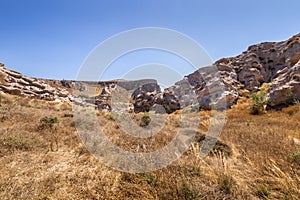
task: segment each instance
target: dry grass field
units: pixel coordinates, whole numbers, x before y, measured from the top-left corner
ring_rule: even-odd
[[[188,200],[197,199],[300,199],[300,104],[278,111],[270,111],[257,115],[248,114],[249,101],[241,102],[226,113],[227,119],[217,145],[211,153],[205,158],[197,157],[201,146],[200,139],[210,125],[209,118],[210,112],[202,111],[192,115],[199,115],[200,122],[195,141],[184,155],[167,167],[153,172],[134,174],[120,172],[105,166],[85,148],[77,134],[73,117],[71,106],[27,99],[1,94],[0,107],[0,199],[7,199],[142,199],[184,199]],[[98,112],[97,116],[100,124],[114,143],[127,150],[134,151],[152,151],[160,148],[166,144],[172,139],[174,131],[182,126],[177,120],[178,112],[167,116],[166,125],[159,134],[147,139],[135,140],[127,140],[127,136],[123,136],[120,128],[116,122],[118,118],[107,112]],[[143,114],[131,114],[135,121],[142,126]],[[145,143],[147,148],[136,149],[139,142]]]

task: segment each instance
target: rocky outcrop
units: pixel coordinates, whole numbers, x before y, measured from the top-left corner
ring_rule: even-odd
[[[131,97],[134,103],[133,102],[134,111],[137,112],[147,112],[151,110],[154,110],[155,112],[164,113],[171,113],[175,111],[180,109],[180,104],[179,99],[175,96],[174,92],[170,90],[165,90],[163,93],[157,83],[149,83],[140,86],[132,93]]]
[[[67,90],[57,87],[53,87],[48,84],[44,81],[39,79],[32,78],[24,76],[21,74],[12,70],[6,69],[2,63],[0,66],[0,91],[14,95],[18,95],[20,96],[34,98],[51,101],[70,101],[71,95]]]
[[[100,81],[98,82],[76,81],[62,81],[63,85],[70,88],[74,90],[74,102],[81,105],[90,104],[94,105],[96,109],[103,110],[107,110],[111,111],[113,108],[117,111],[134,109],[135,112],[143,112],[148,111],[153,106],[155,97],[154,96],[160,93],[160,88],[158,85],[156,80],[152,79],[143,79],[141,80],[135,80],[131,81],[125,80]]]
[[[210,109],[212,104],[211,99],[212,91],[210,88],[212,84],[218,82],[210,77],[216,78],[219,76],[222,83],[219,87],[221,87],[222,91],[216,101],[222,100],[226,101],[226,107],[230,107],[243,95],[258,91],[264,82],[269,85],[268,95],[269,99],[268,104],[268,108],[280,108],[286,106],[291,103],[300,100],[300,84],[299,80],[300,74],[299,68],[300,50],[300,34],[298,34],[286,41],[280,42],[266,42],[259,44],[250,46],[247,51],[235,57],[229,58],[224,58],[219,60],[212,65],[218,68],[218,75],[213,71],[208,73],[204,67],[191,74],[186,77],[195,90],[196,90],[197,98],[201,106],[206,109]]]
[[[133,106],[134,104],[134,111],[137,112],[148,112],[151,108],[153,105],[157,103],[158,95],[161,91],[159,85],[156,83],[148,83],[140,86],[136,89],[134,91],[131,96],[132,100],[134,101]]]
[[[48,100],[62,100],[67,101],[72,100],[77,103],[83,104],[87,103],[92,104],[99,109],[105,109],[109,110],[113,109],[112,103],[116,107],[129,108],[132,104],[134,112],[143,112],[151,110],[170,113],[175,111],[193,105],[197,105],[200,109],[224,109],[229,108],[236,103],[239,98],[243,96],[249,96],[250,93],[258,91],[264,82],[268,84],[268,103],[267,108],[273,109],[279,109],[293,103],[300,101],[300,33],[287,40],[282,42],[266,42],[259,44],[250,46],[245,52],[235,57],[221,59],[217,61],[211,66],[201,68],[187,76],[162,92],[156,80],[148,79],[134,81],[118,80],[97,82],[75,81],[48,81],[26,77],[19,73],[11,70],[5,69],[3,64],[0,64],[0,90],[12,94]],[[80,93],[88,92],[84,99],[83,97],[76,98],[76,90]],[[75,92],[73,96],[66,90],[61,88],[68,88]],[[59,85],[59,87],[54,87],[49,85]]]
[[[300,60],[297,64],[290,68],[286,68],[282,70],[276,79],[274,79],[274,80],[270,86],[268,95],[269,99],[268,108],[273,109],[271,108],[278,109],[288,106],[288,105],[298,103],[300,100]]]
[[[243,96],[249,96],[250,93],[258,91],[264,82],[269,85],[268,96],[268,108],[280,108],[299,100],[300,99],[299,82],[300,77],[299,69],[300,49],[300,33],[286,41],[280,42],[266,42],[259,44],[250,46],[245,52],[235,57],[221,59],[217,61],[211,66],[201,68],[191,74],[185,76],[183,80],[179,81],[172,86],[161,91],[155,80],[151,82],[150,80],[138,81],[122,81],[111,83],[99,83],[104,88],[101,94],[96,97],[101,109],[109,107],[110,103],[106,99],[110,101],[109,94],[111,90],[109,85],[116,84],[131,93],[131,97],[135,112],[143,112],[153,110],[170,113],[183,108],[196,104],[201,109],[225,109],[229,108],[236,103],[239,98]]]

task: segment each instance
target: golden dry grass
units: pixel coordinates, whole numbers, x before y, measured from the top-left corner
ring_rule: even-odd
[[[198,134],[195,141],[182,157],[167,167],[153,172],[134,174],[116,171],[103,165],[100,161],[88,152],[77,135],[73,120],[70,106],[53,104],[34,100],[27,100],[3,94],[0,109],[0,199],[7,199],[300,199],[300,141],[300,106],[298,105],[284,109],[282,112],[269,112],[255,116],[249,114],[247,101],[242,102],[227,112],[227,120],[218,143],[226,144],[232,152],[229,156],[221,148],[204,158],[197,157],[202,144],[196,141],[202,137],[210,124],[209,116],[211,112],[201,112]],[[157,134],[150,138],[132,140],[123,135],[122,139],[116,139],[122,137],[122,129],[118,126],[116,117],[106,112],[98,112],[99,123],[107,130],[107,134],[115,144],[127,150],[145,152],[158,149],[169,142],[174,136],[173,132],[184,126],[177,121],[180,112],[167,116],[166,126]],[[60,122],[51,130],[43,130],[39,128],[41,118],[47,116],[57,116]],[[131,114],[138,123],[141,119],[139,115]],[[136,148],[139,143],[146,144],[147,148]],[[57,140],[58,148],[50,148],[51,144],[55,146]]]

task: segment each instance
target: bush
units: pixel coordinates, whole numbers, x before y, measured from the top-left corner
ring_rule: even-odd
[[[259,198],[268,199],[271,193],[270,192],[266,187],[262,186],[261,185],[258,189],[257,187],[256,194]]]
[[[290,156],[289,154],[288,160],[291,162],[296,164],[300,166],[300,152],[293,152]]]
[[[149,125],[151,121],[151,118],[148,113],[145,113],[141,118],[140,125],[141,127],[145,127]]]
[[[184,197],[184,199],[189,200],[191,200],[198,199],[199,195],[199,193],[195,190],[192,189],[188,183],[184,182],[182,185],[182,189],[181,187]]]
[[[296,105],[300,103],[300,102],[299,98],[298,100],[295,94],[291,92],[287,94],[289,100],[288,101],[289,104],[292,105]]]
[[[144,179],[147,183],[148,184],[154,187],[155,186],[157,186],[157,183],[158,181],[156,177],[150,173],[148,173],[144,175]]]
[[[182,127],[183,126],[183,122],[179,120],[175,120],[174,122],[174,126],[177,127]]]
[[[10,151],[18,150],[29,151],[34,149],[42,145],[42,144],[38,139],[31,136],[15,135],[14,136],[10,136],[7,138],[1,138],[0,141],[0,146],[2,146],[6,148]]]
[[[54,151],[54,146],[56,146],[56,151],[58,151],[58,138],[56,134],[54,134],[57,130],[56,131],[56,127],[54,127],[54,125],[59,123],[59,121],[57,117],[49,116],[47,116],[40,119],[40,123],[38,127],[39,132],[40,131],[44,131],[44,137],[46,137],[46,139],[50,141],[50,150],[53,151]]]
[[[69,118],[73,118],[74,117],[73,114],[69,113],[66,113],[65,112],[64,117]]]
[[[55,124],[59,123],[59,121],[57,117],[49,116],[47,116],[40,119],[40,124],[39,129],[52,129],[54,125]]]
[[[226,194],[230,194],[231,193],[235,183],[234,179],[230,176],[225,174],[222,174],[219,178],[218,182],[221,190],[225,192]]]
[[[266,106],[268,101],[267,100],[267,96],[265,91],[263,89],[261,92],[253,93],[250,95],[251,101],[252,99],[252,104],[249,108],[250,112],[250,114],[256,115],[264,111],[264,107]]]
[[[41,123],[48,124],[51,126],[54,126],[52,125],[59,122],[57,117],[49,116],[50,117],[47,116],[45,117],[43,117],[40,121]]]
[[[115,118],[112,113],[109,112],[105,114],[104,117],[104,118],[108,120],[113,121],[115,120]]]

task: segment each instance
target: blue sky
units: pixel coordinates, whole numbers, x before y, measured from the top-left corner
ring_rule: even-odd
[[[233,0],[220,1],[214,0],[205,1],[197,0],[42,0],[0,0],[0,62],[4,63],[8,68],[16,70],[28,76],[45,78],[62,79],[75,79],[80,66],[91,51],[100,43],[111,36],[130,29],[145,27],[159,27],[171,29],[184,33],[202,45],[214,61],[223,57],[235,56],[245,50],[249,45],[265,41],[279,41],[284,40],[300,32],[300,14],[299,10],[300,0],[275,1],[277,0],[253,0],[249,1]],[[147,63],[154,59],[153,55],[146,58],[140,55],[139,64]],[[106,78],[117,78],[118,66],[109,73]],[[180,73],[192,73],[191,69],[187,68]],[[184,64],[177,63],[177,68],[185,68]],[[130,65],[130,59],[126,59],[126,65]]]

